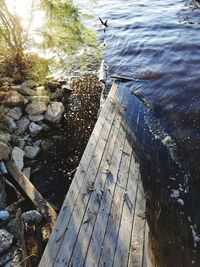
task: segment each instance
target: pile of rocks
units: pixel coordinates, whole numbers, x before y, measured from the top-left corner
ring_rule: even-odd
[[[8,160],[11,156],[18,169],[23,171],[25,175],[29,178],[31,173],[31,167],[25,168],[24,159],[35,159],[41,151],[43,143],[41,136],[41,132],[50,130],[51,125],[58,125],[63,115],[65,109],[62,100],[71,94],[71,89],[66,85],[66,81],[48,81],[45,85],[39,86],[33,80],[28,80],[19,85],[14,85],[12,80],[9,78],[3,78],[0,82],[1,85],[0,90],[0,103],[2,107],[1,114],[3,117],[4,123],[4,127],[0,127],[2,130],[0,137],[0,160]]]

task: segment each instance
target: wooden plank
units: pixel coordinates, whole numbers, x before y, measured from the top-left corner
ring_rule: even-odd
[[[87,251],[91,236],[98,211],[100,204],[106,178],[107,178],[107,174],[106,170],[108,170],[111,160],[113,152],[115,146],[115,142],[120,125],[122,118],[122,116],[118,113],[115,119],[114,124],[115,124],[112,129],[112,133],[109,138],[102,160],[98,173],[94,187],[95,189],[90,198],[89,202],[80,230],[77,239],[82,241],[80,242],[76,242],[76,246],[75,246],[71,261],[70,260],[70,265],[77,266],[82,266],[84,263]],[[123,97],[124,95],[123,91],[119,100],[120,103],[123,98],[123,101],[128,102],[128,96]],[[120,114],[126,111],[122,108]],[[82,255],[82,257],[79,256]]]
[[[104,129],[105,119],[109,120],[110,116],[114,113],[115,103],[113,97],[115,93],[117,86],[113,85],[110,93],[104,105],[94,129],[87,146],[71,185],[67,195],[66,196],[53,232],[52,231],[51,237],[46,247],[42,258],[39,265],[40,267],[45,266],[52,266],[57,254],[64,234],[67,229],[63,226],[68,223],[70,219],[71,213],[74,208],[77,199],[79,194],[80,189],[82,186],[84,179],[86,179],[86,173],[94,151],[96,149],[97,143],[99,136]]]
[[[126,139],[121,161],[119,173],[116,186],[115,188],[114,195],[112,200],[112,204],[109,215],[109,220],[108,220],[106,232],[103,244],[103,247],[101,256],[101,260],[104,264],[104,266],[112,266],[118,235],[121,218],[122,214],[124,199],[124,194],[126,191],[128,179],[129,169],[131,158],[132,151],[132,147],[128,141],[127,139]]]
[[[41,195],[33,185],[26,177],[16,166],[12,161],[8,161],[10,162],[6,162],[6,167],[9,173],[10,173],[21,189],[21,193],[25,194],[28,199],[31,200],[34,205],[37,209],[43,216],[46,220],[50,229],[48,230],[52,230],[53,226],[55,223],[57,216],[56,212],[53,209],[50,205]]]
[[[145,229],[144,246],[143,254],[143,258],[142,267],[156,266],[155,265],[155,255],[152,254],[152,251],[150,247],[151,245],[150,246],[149,233],[149,228],[148,223],[146,218]]]
[[[107,141],[109,137],[112,125],[117,108],[115,108],[111,115],[110,119],[106,118],[106,122],[103,129],[98,141],[97,146],[91,160],[88,170],[86,174],[87,179],[83,181],[83,186],[82,184],[81,192],[78,197],[72,216],[71,216],[68,224],[65,223],[65,227],[67,230],[65,233],[56,258],[55,261],[55,265],[64,266],[68,263],[71,257],[76,240],[77,235],[84,215],[91,192],[88,191],[89,187],[94,183],[102,158]]]
[[[136,204],[134,222],[133,224],[132,235],[131,243],[129,251],[130,251],[129,259],[129,263],[128,266],[133,267],[142,267],[143,257],[144,245],[145,231],[146,213],[145,215],[146,209],[146,203],[143,186],[142,183],[141,178],[139,175]]]
[[[98,262],[99,257],[100,259],[101,248],[104,237],[105,232],[106,230],[106,226],[109,214],[110,207],[111,205],[112,197],[117,179],[118,171],[121,159],[123,149],[125,140],[125,134],[126,134],[123,127],[121,126],[117,140],[118,141],[115,146],[115,148],[110,165],[107,178],[106,181],[103,192],[103,196],[102,196],[100,209],[99,209],[96,221],[92,235],[88,252],[86,259],[85,266],[93,266],[97,266]],[[92,265],[91,263],[92,260]],[[93,264],[94,261],[94,265]]]
[[[122,118],[120,114],[117,114],[116,118],[115,118],[109,139],[107,143],[105,151],[102,160],[95,182],[94,186],[94,190],[91,195],[82,223],[77,239],[76,246],[75,246],[71,261],[70,260],[70,265],[77,266],[83,266],[91,236],[94,225],[96,220],[96,216],[98,212],[101,200],[105,182],[108,174],[107,170],[109,169],[109,165],[112,159],[113,152],[116,142],[117,138],[119,137],[118,134],[121,123]]]
[[[136,161],[134,155],[132,154],[131,162],[128,181],[126,196],[124,201],[123,210],[118,237],[113,266],[117,267],[126,266],[128,265],[129,250],[131,238],[131,234],[133,219],[134,219],[135,209],[136,194],[138,181],[139,173],[139,165]]]
[[[125,136],[126,132],[124,130],[122,126],[120,128],[119,135],[117,139],[117,143],[115,144],[115,148],[110,165],[102,197],[99,211],[96,220],[90,243],[88,251],[86,258],[85,266],[97,266],[98,262],[99,257],[100,259],[101,249],[106,229],[107,222],[108,220],[110,207],[115,186],[117,181],[117,177],[123,149],[124,149]]]

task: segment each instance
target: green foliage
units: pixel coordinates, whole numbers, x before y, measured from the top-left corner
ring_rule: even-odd
[[[6,4],[4,0],[0,0],[0,36],[1,46],[6,47],[17,50],[20,52],[23,50],[24,41],[25,42],[23,29],[21,25],[20,20],[17,16],[10,13]]]
[[[72,1],[68,0],[69,1],[56,0],[58,1],[45,1],[43,0],[42,3],[45,8],[47,15],[46,26],[45,24],[44,29],[42,32],[45,41],[44,46],[46,49],[55,47],[61,51],[63,51],[68,54],[74,53],[82,46],[91,45],[97,42],[96,35],[92,31],[88,29],[81,23],[79,10],[73,6]]]
[[[47,60],[41,58],[34,54],[19,53],[19,52],[12,49],[5,48],[1,48],[3,49],[0,49],[0,77],[5,77],[3,76],[11,77],[17,82],[23,81],[25,79],[30,78],[36,80],[40,80],[48,74],[48,64]]]
[[[80,11],[74,7],[71,0],[34,0],[30,1],[31,8],[29,25],[27,29],[24,29],[21,25],[20,18],[10,12],[6,4],[5,0],[0,0],[0,76],[9,76],[18,81],[28,78],[39,80],[46,76],[48,73],[50,61],[44,60],[35,55],[26,52],[27,47],[36,45],[29,31],[34,18],[35,7],[40,8],[46,15],[45,21],[39,32],[43,37],[43,42],[39,45],[45,50],[50,49],[56,51],[57,54],[63,54],[70,55],[68,65],[72,62],[71,58],[79,52],[80,48],[85,52],[79,57],[79,61],[78,65],[83,69],[87,68],[89,62],[88,59],[92,59],[96,62],[99,58],[100,53],[97,44],[96,34],[92,31],[85,27],[81,21]],[[63,65],[67,65],[65,61]]]

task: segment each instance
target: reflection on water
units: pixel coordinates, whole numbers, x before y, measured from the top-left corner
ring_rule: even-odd
[[[198,229],[194,223],[193,213],[191,209],[191,196],[190,181],[192,173],[190,167],[185,162],[185,160],[180,158],[176,143],[163,128],[159,120],[154,112],[143,105],[143,102],[137,97],[131,94],[131,89],[134,85],[132,81],[124,84],[118,83],[117,99],[120,101],[122,93],[123,96],[121,105],[126,107],[127,112],[124,118],[130,129],[129,133],[130,141],[134,143],[134,149],[137,154],[147,201],[147,209],[146,213],[147,219],[147,224],[150,230],[149,235],[146,239],[148,246],[149,262],[147,266],[159,266],[163,267],[168,266],[200,266],[199,241]],[[131,111],[132,119],[130,124],[128,120]],[[124,104],[123,100],[128,98],[128,102]]]
[[[149,194],[149,221],[153,240],[157,235],[161,237],[159,245],[170,259],[177,253],[177,262],[170,262],[165,266],[200,266],[199,260],[195,255],[199,249],[200,219],[200,167],[199,163],[200,147],[200,58],[199,54],[200,48],[200,3],[194,0],[168,0],[164,1],[148,0],[141,1],[131,0],[113,0],[109,1],[101,0],[94,7],[97,25],[99,25],[99,15],[103,20],[108,19],[108,27],[105,32],[99,28],[100,43],[105,45],[104,53],[111,74],[121,75],[138,78],[137,82],[127,83],[128,90],[132,92],[132,100],[131,105],[135,105],[140,111],[138,131],[138,154],[140,158],[145,186]],[[167,225],[160,223],[155,230],[155,219],[157,215],[152,212],[157,206],[156,213],[161,205],[161,211],[159,219],[162,223],[168,221]],[[157,266],[163,266],[157,255]],[[169,244],[164,244],[161,239],[166,240]],[[183,254],[183,248],[187,253]],[[134,121],[132,126],[134,130]]]

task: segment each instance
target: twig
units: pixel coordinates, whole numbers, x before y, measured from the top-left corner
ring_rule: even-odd
[[[37,257],[37,255],[33,254],[32,254],[28,256],[15,266],[17,267],[21,267],[21,264],[25,261],[29,259],[29,258],[35,256],[33,257]]]

